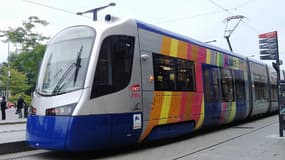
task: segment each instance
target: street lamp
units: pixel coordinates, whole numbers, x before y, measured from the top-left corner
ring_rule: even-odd
[[[8,72],[7,70],[7,75],[8,79],[7,79],[6,94],[6,99],[8,102],[9,94],[9,88],[11,75],[10,70],[10,64],[9,60],[10,54],[10,44],[9,39],[7,39],[8,47],[8,53],[7,64]],[[6,34],[2,34],[4,35],[0,35],[0,37],[3,37],[8,35]]]
[[[83,14],[92,12],[93,14],[93,21],[97,21],[97,13],[98,11],[106,8],[111,6],[115,6],[117,4],[113,3],[108,3],[110,4],[100,7],[96,8],[82,12],[78,12],[77,15],[83,15]]]
[[[7,86],[7,93],[6,98],[7,96],[7,100],[8,102],[9,94],[9,88],[11,76],[10,69],[10,64],[9,60],[10,56],[10,43],[8,39],[8,56],[7,60],[8,64],[7,62],[8,70],[8,72],[7,77],[8,75]]]

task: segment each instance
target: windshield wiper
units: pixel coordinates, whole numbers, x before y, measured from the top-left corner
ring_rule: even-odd
[[[81,67],[81,55],[83,48],[82,44],[81,47],[78,53],[77,58],[75,65],[76,68],[75,71],[74,79],[73,86],[75,85],[78,75],[78,72]]]
[[[64,73],[62,77],[60,78],[56,84],[55,88],[53,89],[52,93],[55,94],[59,93],[63,85],[62,84],[67,76],[74,67],[76,67],[75,73],[74,84],[76,81],[77,77],[79,68],[81,68],[81,55],[83,48],[82,44],[81,47],[79,51],[78,50],[78,55],[76,61],[77,62],[72,63],[67,69]]]

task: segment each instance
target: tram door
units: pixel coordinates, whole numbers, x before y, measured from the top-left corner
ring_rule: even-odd
[[[279,125],[280,137],[283,137],[284,136],[283,132],[284,134],[285,126],[285,83],[283,80],[280,84],[280,99],[279,104],[280,102],[279,106],[280,104],[279,113]]]
[[[146,121],[150,120],[150,117],[149,117],[151,110],[152,103],[154,95],[154,83],[153,70],[153,66],[152,53],[148,51],[141,51],[141,68],[142,90],[143,108],[143,113],[144,121]]]
[[[219,70],[217,67],[210,65],[203,64],[203,69],[204,88],[205,106],[205,125],[209,125],[218,124],[220,120],[221,108],[221,96],[220,85]]]
[[[244,119],[246,116],[246,97],[245,82],[244,73],[243,71],[235,70],[234,69],[234,73],[235,81],[234,80],[236,91],[236,119]]]
[[[111,139],[108,139],[113,146],[117,146],[135,143],[139,137],[142,129],[142,110],[140,88],[141,84],[140,69],[140,61],[135,60],[138,56],[138,44],[135,46],[135,37],[122,35],[113,35],[107,37],[103,42],[98,61],[98,67],[96,71],[96,76],[94,88],[94,94],[90,96],[95,98],[104,96],[107,98],[98,98],[104,106],[101,110],[109,112],[117,113],[119,114],[112,114],[110,120],[110,133]]]
[[[126,81],[116,81],[120,84],[125,82],[130,84],[124,89],[128,92],[121,94],[125,99],[121,103],[125,105],[123,109],[126,113],[121,116],[113,116],[116,117],[112,119],[112,144],[117,146],[124,145],[132,144],[136,143],[141,133],[142,129],[143,119],[142,110],[141,91],[140,62],[136,60],[139,53],[138,48],[136,43],[134,37],[128,36],[120,36],[117,41],[117,46],[114,47],[118,55],[115,55],[114,60],[116,71],[116,75],[118,79],[122,79]],[[128,79],[125,78],[128,77]]]

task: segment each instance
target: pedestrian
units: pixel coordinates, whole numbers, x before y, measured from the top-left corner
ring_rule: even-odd
[[[19,116],[19,118],[22,118],[23,116],[22,110],[24,106],[25,103],[23,98],[20,96],[17,101],[17,112]]]
[[[25,103],[24,108],[24,118],[27,118],[28,114],[29,105],[26,104],[28,103]]]
[[[6,103],[6,99],[4,95],[2,98],[1,105],[2,119],[3,120],[7,119],[6,118],[6,111],[5,111],[7,108]]]

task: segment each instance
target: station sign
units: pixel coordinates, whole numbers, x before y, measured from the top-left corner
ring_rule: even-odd
[[[259,39],[260,59],[263,60],[276,60],[278,52],[277,32],[278,31],[273,31],[275,32],[271,32],[258,35]]]

